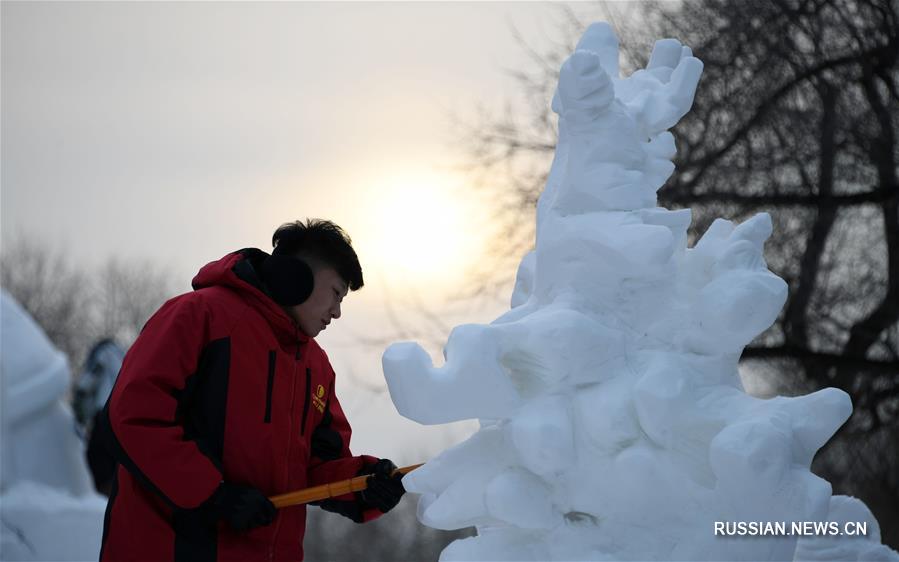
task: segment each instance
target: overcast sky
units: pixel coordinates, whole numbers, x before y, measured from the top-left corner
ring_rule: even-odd
[[[113,255],[147,259],[171,269],[179,292],[189,289],[190,278],[201,265],[240,247],[256,246],[269,251],[271,232],[281,222],[306,217],[332,218],[352,235],[366,273],[366,288],[348,298],[342,319],[320,338],[337,370],[381,384],[380,350],[360,350],[350,335],[387,330],[381,305],[386,291],[416,290],[426,301],[437,301],[441,289],[465,283],[460,274],[485,242],[484,212],[468,194],[465,177],[447,169],[463,161],[451,131],[451,112],[467,115],[476,104],[499,109],[517,88],[503,69],[527,70],[530,62],[510,31],[513,24],[537,50],[553,37],[559,7],[546,3],[502,3],[116,2],[3,2],[2,15],[2,243],[19,233],[38,238],[84,263],[98,263]],[[399,450],[376,439],[384,427],[404,426],[389,403],[343,388],[347,411],[365,421],[357,431],[357,447]],[[465,321],[488,322],[501,310],[499,305]]]
[[[169,261],[187,276],[205,262],[238,247],[255,244],[267,250],[272,227],[288,219],[317,216],[333,218],[361,243],[384,224],[370,204],[395,183],[418,184],[422,190],[433,190],[434,177],[449,184],[459,180],[442,170],[459,160],[459,151],[451,143],[449,113],[464,112],[477,103],[497,107],[514,92],[515,85],[503,72],[504,68],[522,69],[528,62],[509,31],[512,24],[539,45],[545,21],[558,13],[545,3],[412,3],[98,2],[2,3],[2,234],[7,235],[22,230],[67,246],[73,256],[99,261],[111,254],[135,254]]]

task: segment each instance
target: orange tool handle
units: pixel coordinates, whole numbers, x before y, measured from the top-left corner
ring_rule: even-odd
[[[369,475],[363,475],[357,477],[308,488],[270,497],[270,501],[278,508],[318,501],[366,489]],[[423,465],[418,464],[396,469],[391,475],[405,474]]]

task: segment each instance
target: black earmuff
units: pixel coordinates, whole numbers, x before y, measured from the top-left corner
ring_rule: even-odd
[[[272,298],[277,303],[282,306],[293,306],[301,304],[307,300],[313,291],[314,283],[313,273],[309,265],[304,261],[295,257],[275,254],[266,258],[262,265],[262,276]]]

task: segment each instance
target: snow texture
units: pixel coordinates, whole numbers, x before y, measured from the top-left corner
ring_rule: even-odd
[[[675,142],[670,130],[690,109],[703,64],[673,38],[657,41],[647,67],[620,79],[617,37],[606,23],[592,24],[562,67],[552,107],[559,116],[559,142],[546,186],[538,204],[536,249],[521,260],[510,310],[488,325],[460,325],[453,330],[445,346],[445,364],[438,368],[417,343],[392,344],[383,354],[383,368],[391,396],[400,414],[425,425],[479,418],[481,430],[404,478],[407,490],[420,494],[419,520],[440,530],[477,526],[478,536],[451,543],[440,560],[898,560],[896,553],[879,544],[879,531],[860,538],[807,538],[797,542],[797,536],[714,537],[714,521],[873,521],[870,511],[858,500],[832,495],[831,484],[808,471],[813,455],[852,414],[848,394],[832,388],[795,398],[758,399],[745,394],[736,366],[743,347],[773,323],[787,296],[787,284],[767,269],[762,246],[773,230],[769,214],[761,213],[738,225],[723,219],[716,220],[692,249],[686,246],[690,209],[672,211],[657,206],[656,192],[674,171]]]
[[[69,383],[68,363],[64,355],[55,348],[30,316],[4,291],[0,291],[0,322],[0,382],[2,386],[2,440],[2,471],[0,475],[0,516],[3,522],[0,537],[0,560],[96,560],[99,553],[106,498],[95,493],[84,456],[83,444],[77,434],[74,416],[64,399]]]

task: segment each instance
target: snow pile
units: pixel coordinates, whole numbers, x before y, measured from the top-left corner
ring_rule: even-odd
[[[813,455],[852,413],[846,393],[829,388],[804,397],[759,400],[744,393],[736,367],[743,347],[774,321],[787,296],[787,285],[767,269],[762,248],[773,227],[764,212],[739,225],[719,218],[692,249],[686,247],[690,210],[671,211],[656,206],[656,192],[674,170],[675,142],[669,130],[690,109],[703,64],[674,39],[657,41],[647,68],[620,80],[617,39],[608,24],[591,25],[563,66],[552,107],[560,117],[558,148],[547,183],[538,205],[536,250],[522,260],[510,311],[489,324],[456,326],[445,345],[445,365],[437,369],[421,346],[407,342],[394,344],[384,352],[383,367],[393,401],[401,414],[425,425],[479,418],[481,430],[404,478],[407,490],[422,494],[418,516],[425,525],[447,530],[477,525],[478,536],[452,543],[440,560],[794,559],[889,557],[896,554],[880,544],[875,521],[861,501],[831,496],[831,485],[808,471]],[[867,539],[808,540],[797,550],[797,536],[730,537],[713,535],[715,522],[801,522],[841,517],[870,522]]]
[[[55,348],[34,321],[5,291],[0,291],[0,384],[2,388],[2,409],[0,413],[2,432],[2,471],[0,475],[0,515],[3,519],[0,537],[0,560],[95,560],[99,553],[106,498],[94,493],[81,441],[77,435],[74,416],[63,400],[69,385],[68,364],[64,355]]]
[[[76,496],[62,489],[31,481],[23,481],[2,494],[3,532],[0,547],[0,561],[78,561],[97,560],[99,555],[103,524],[103,517],[108,499],[98,494],[92,493]]]

